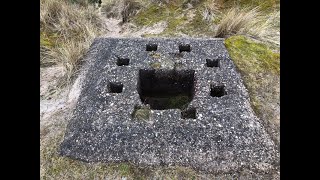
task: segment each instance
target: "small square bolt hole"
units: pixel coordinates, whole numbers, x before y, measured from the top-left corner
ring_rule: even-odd
[[[159,45],[155,44],[147,44],[146,47],[146,51],[157,51],[157,46]]]
[[[217,59],[206,59],[206,66],[209,67],[219,67],[219,61],[221,60]]]
[[[223,96],[227,94],[225,90],[225,86],[223,85],[217,85],[217,86],[215,85],[211,85],[211,86],[210,90],[211,88],[210,95],[213,97],[219,97]]]
[[[185,110],[181,112],[181,118],[184,119],[196,119],[196,108],[191,108],[186,110]]]
[[[180,53],[184,51],[188,52],[192,51],[191,50],[190,44],[180,44],[179,47],[179,51]]]
[[[125,66],[129,65],[129,60],[130,62],[129,58],[122,58],[118,57],[117,61],[117,65],[120,66]]]
[[[110,93],[121,93],[123,89],[123,84],[120,82],[109,82],[108,87],[109,94]]]

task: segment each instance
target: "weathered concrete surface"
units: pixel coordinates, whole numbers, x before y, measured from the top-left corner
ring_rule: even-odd
[[[248,169],[257,172],[267,173],[279,168],[279,154],[274,144],[254,114],[250,106],[248,94],[237,71],[224,46],[222,39],[123,39],[101,38],[94,41],[86,57],[87,62],[83,69],[87,71],[82,87],[81,94],[66,131],[65,138],[60,148],[61,155],[89,162],[131,162],[140,166],[174,165],[185,166],[213,173],[228,173]],[[181,109],[151,110],[149,120],[141,120],[131,117],[135,107],[143,104],[140,99],[137,87],[140,69],[153,69],[149,66],[155,62],[160,62],[160,69],[195,70],[195,79],[194,96],[187,108],[196,108],[196,119],[181,118]],[[226,95],[219,97],[210,96],[210,84],[225,86]],[[108,82],[121,82],[123,86],[121,93],[109,93]],[[206,67],[206,59],[216,59],[220,58],[219,67]],[[191,51],[179,53],[179,43],[190,44]],[[117,58],[129,58],[129,65],[123,66],[117,66]],[[145,51],[148,43],[157,43],[157,52]]]

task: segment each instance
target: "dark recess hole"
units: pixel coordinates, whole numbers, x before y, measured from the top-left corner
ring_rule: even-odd
[[[181,112],[181,118],[184,119],[196,119],[196,108],[191,108],[186,110],[185,110]]]
[[[219,67],[219,61],[221,60],[217,59],[206,59],[206,63],[207,67]]]
[[[137,86],[141,101],[145,104],[149,104],[151,109],[159,110],[170,109],[182,109],[186,107],[190,103],[193,98],[194,94],[194,70],[175,70],[153,69],[139,69],[139,75],[138,84]]]
[[[146,47],[146,51],[157,51],[157,44],[147,44]]]
[[[188,52],[192,51],[191,50],[190,44],[180,44],[179,47],[179,51],[180,53],[184,51]]]
[[[120,82],[109,82],[108,87],[109,94],[110,93],[121,93],[123,89],[123,84]]]
[[[117,61],[117,65],[120,66],[125,66],[129,65],[129,60],[130,62],[129,58],[122,58],[118,57]]]
[[[216,85],[211,85],[210,90],[211,88],[210,95],[213,97],[219,97],[223,96],[227,94],[225,90],[225,86],[224,85],[220,85],[214,86]]]

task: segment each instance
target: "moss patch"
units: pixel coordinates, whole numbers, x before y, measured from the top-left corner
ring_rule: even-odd
[[[167,106],[170,108],[176,107],[180,107],[178,108],[183,109],[185,105],[187,105],[190,101],[190,100],[189,96],[185,95],[177,95],[179,96],[175,96],[171,98],[170,99]]]
[[[181,36],[181,34],[185,34],[192,37],[205,36],[214,36],[214,26],[220,23],[221,17],[222,16],[216,15],[211,22],[205,20],[202,13],[205,11],[206,5],[209,1],[203,0],[198,1],[194,5],[195,1],[179,1],[170,1],[169,3],[157,4],[153,4],[140,11],[134,18],[133,16],[133,22],[139,26],[151,26],[158,22],[163,21],[167,22],[167,26],[163,32],[156,35],[152,35],[146,34],[145,37],[153,37],[157,36],[164,37],[168,37]],[[217,6],[222,13],[224,9],[227,9],[236,6],[243,8],[251,8],[258,7],[263,12],[268,14],[279,8],[280,5],[279,0],[243,0],[237,1],[225,0],[221,0],[217,2]],[[191,9],[186,10],[186,4],[190,2],[194,4]],[[195,16],[188,16],[193,14]]]
[[[241,74],[244,80],[244,82],[249,92],[251,104],[255,112],[266,126],[269,133],[276,142],[279,142],[279,131],[280,123],[279,110],[276,109],[280,107],[280,59],[280,54],[271,51],[266,45],[254,42],[242,36],[232,36],[225,40],[225,45],[231,57]]]
[[[150,66],[155,69],[157,69],[161,68],[161,63],[159,62],[154,62],[150,63]]]
[[[185,18],[181,8],[177,6],[171,5],[160,5],[162,6],[156,5],[151,5],[146,9],[141,11],[134,17],[133,22],[137,24],[139,26],[151,26],[161,21],[163,21],[167,22],[167,26],[165,30],[160,34],[165,35],[169,35],[178,30],[180,24],[181,26],[186,19],[187,18]]]
[[[195,15],[191,21],[186,24],[184,29],[182,29],[182,32],[191,36],[203,34],[210,34],[210,26],[211,24],[203,19],[203,17],[201,13],[201,10],[197,10],[195,13]]]
[[[150,108],[146,107],[139,106],[135,106],[134,110],[132,114],[132,117],[137,119],[140,120],[148,120],[150,116],[150,112],[151,112]]]
[[[184,5],[188,2],[186,1],[177,1],[158,5],[152,5],[141,11],[133,18],[133,22],[139,26],[151,26],[158,22],[163,21],[167,22],[167,26],[164,31],[156,36],[169,37],[173,36],[177,36],[179,32],[192,36],[203,35],[201,34],[213,35],[213,31],[208,27],[210,27],[210,23],[204,20],[201,13],[204,7],[203,6],[204,1],[200,1],[190,10],[184,9]],[[195,12],[195,16],[191,19],[189,15],[191,11]],[[147,33],[145,36],[149,36]]]
[[[272,52],[266,45],[254,42],[247,39],[243,36],[233,36],[225,40],[225,44],[231,56],[237,65],[240,69],[246,72],[254,73],[258,73],[266,70],[276,74],[280,75],[280,54]]]
[[[176,18],[172,18],[168,19],[167,26],[167,28],[162,32],[162,36],[163,35],[171,36],[176,34],[175,33],[182,29],[183,29],[184,25],[183,24],[188,21],[188,20],[185,14],[182,14],[182,16]]]
[[[170,12],[164,6],[152,5],[148,7],[148,8],[141,11],[133,18],[133,22],[140,26],[151,26],[158,22],[163,21],[161,20],[166,20]]]

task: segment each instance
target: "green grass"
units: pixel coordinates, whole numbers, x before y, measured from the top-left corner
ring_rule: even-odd
[[[209,35],[213,35],[213,31],[209,29],[212,24],[204,20],[202,15],[201,14],[201,10],[196,10],[195,12],[195,16],[193,17],[191,21],[185,24],[183,29],[181,31],[186,34],[190,36],[192,36],[204,34]]]
[[[182,16],[175,18],[170,18],[168,21],[168,23],[166,29],[161,33],[160,34],[160,35],[165,36],[173,36],[184,27],[184,23],[188,20],[185,14],[182,14]]]
[[[225,44],[231,56],[239,68],[245,72],[252,73],[257,73],[265,71],[269,71],[276,74],[280,75],[280,53],[275,53],[265,45],[260,43],[256,43],[247,39],[246,37],[242,36],[233,36],[225,40]]]
[[[156,36],[176,36],[178,32],[182,32],[189,35],[196,34],[200,32],[201,34],[209,32],[209,28],[210,24],[204,20],[199,9],[195,11],[195,17],[191,19],[188,18],[188,11],[184,10],[180,1],[180,3],[164,5],[158,6],[160,5],[152,5],[141,11],[134,17],[133,16],[133,21],[136,25],[141,26],[151,26],[161,21],[167,21],[167,26],[163,32]],[[150,37],[147,33],[145,36]],[[200,4],[196,6],[197,8]]]
[[[223,4],[216,9],[220,12],[213,17],[212,16],[212,21],[209,22],[205,20],[202,14],[206,7],[209,1],[201,0],[195,4],[191,9],[186,10],[185,4],[189,1],[174,1],[167,4],[153,4],[142,9],[137,15],[132,18],[134,23],[139,26],[151,26],[161,21],[167,22],[167,26],[162,33],[155,35],[145,34],[144,37],[171,37],[178,36],[182,33],[192,37],[203,36],[214,36],[215,32],[215,27],[219,24],[221,19],[221,15],[224,11],[233,7],[246,8],[250,9],[259,6],[259,13],[264,14],[270,14],[279,7],[279,0],[268,0],[264,1],[260,0],[243,0],[237,1],[223,0],[216,4]],[[191,19],[190,14],[195,14]]]
[[[142,11],[141,11],[133,18],[133,22],[140,26],[151,26],[158,22],[162,21],[167,19],[170,13],[170,9],[169,11],[165,6],[151,5],[146,9]]]
[[[267,13],[273,11],[274,9],[278,9],[280,5],[280,0],[236,0],[238,1],[230,0],[224,0],[224,5],[225,7],[238,6],[242,8],[251,7],[260,7],[260,10]]]
[[[225,45],[231,57],[241,74],[244,81],[245,85],[249,92],[250,99],[253,109],[260,119],[261,118],[266,127],[268,132],[276,132],[271,134],[273,140],[277,143],[279,143],[280,117],[274,110],[280,102],[280,54],[274,52],[267,46],[261,43],[257,43],[242,36],[232,36],[225,40]]]

